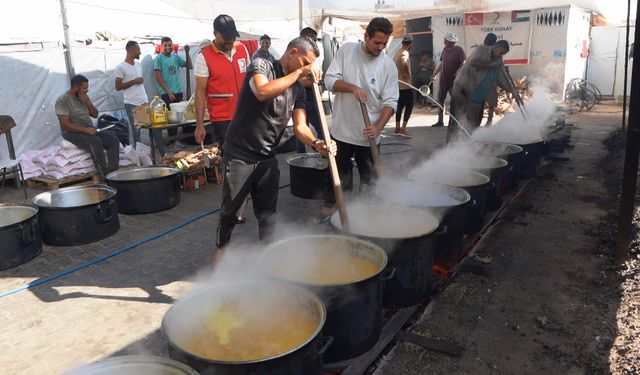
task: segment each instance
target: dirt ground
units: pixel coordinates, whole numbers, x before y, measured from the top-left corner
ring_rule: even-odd
[[[380,363],[376,374],[632,374],[640,373],[640,350],[637,338],[640,328],[638,309],[640,305],[640,241],[637,236],[640,220],[637,212],[631,260],[623,267],[615,267],[611,256],[614,248],[624,150],[624,134],[619,131],[608,137],[611,132],[620,127],[621,110],[617,107],[602,105],[593,110],[574,115],[567,121],[574,123],[572,146],[562,154],[552,154],[540,170],[512,199],[467,260],[480,264],[487,263],[488,277],[462,272],[434,299],[431,310],[410,327],[413,333],[461,345],[465,350],[460,358],[427,350],[409,343],[398,344]]]

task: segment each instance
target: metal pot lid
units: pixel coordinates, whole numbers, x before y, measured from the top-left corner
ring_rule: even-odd
[[[69,372],[65,372],[64,375],[199,375],[196,371],[184,364],[167,358],[143,355],[137,355],[133,356],[126,356],[110,358],[78,368]]]
[[[167,342],[178,351],[207,363],[235,365],[264,362],[285,356],[305,346],[319,334],[326,320],[326,309],[320,298],[305,288],[288,283],[276,281],[267,281],[263,279],[223,282],[206,286],[193,292],[182,298],[171,307],[163,317],[161,325],[162,333]],[[317,319],[317,325],[315,329],[306,340],[290,350],[270,357],[244,361],[225,361],[212,359],[199,356],[184,349],[184,341],[189,339],[186,334],[195,327],[202,331],[202,320],[220,305],[231,302],[251,303],[266,298],[273,299],[274,302],[291,302],[295,301],[299,308],[304,308]]]
[[[20,223],[33,217],[38,214],[38,208],[28,205],[20,205],[0,204],[0,228],[9,226]]]
[[[287,163],[291,166],[310,169],[323,170],[328,168],[328,159],[323,157],[320,154],[313,153],[309,154],[305,154],[291,157],[287,159]]]
[[[116,195],[116,190],[106,185],[100,184],[92,184],[94,185],[76,186],[52,190],[39,194],[33,198],[33,203],[40,208],[74,208],[98,204],[110,199]]]
[[[452,166],[437,165],[424,168],[418,168],[409,173],[408,179],[420,182],[430,182],[443,184],[462,188],[469,187],[478,186],[486,184],[490,181],[489,177],[473,170]]]
[[[125,181],[146,181],[178,174],[182,172],[177,168],[173,167],[142,167],[140,168],[135,168],[131,169],[119,170],[109,173],[106,177],[107,180],[120,182]]]
[[[384,270],[388,261],[387,255],[383,248],[368,241],[342,235],[330,235],[320,234],[318,235],[306,235],[287,238],[274,243],[265,248],[259,257],[260,265],[265,272],[280,279],[307,285],[320,286],[336,286],[353,284],[374,277]],[[370,261],[376,265],[377,270],[368,275],[350,279],[346,282],[339,282],[328,280],[310,280],[307,276],[314,273],[327,257],[334,257],[333,262],[329,266],[334,265],[338,262],[348,262],[355,257]]]
[[[462,189],[457,187],[436,183],[401,180],[399,181],[385,181],[376,185],[375,194],[382,199],[389,202],[406,205],[434,208],[448,208],[467,203],[471,199],[469,193]]]
[[[435,231],[439,225],[439,220],[434,216],[425,210],[412,207],[381,202],[360,202],[347,205],[347,212],[349,220],[350,232],[357,235],[374,238],[399,239],[405,239],[421,237],[429,234]],[[340,229],[342,228],[338,211],[331,216],[330,223],[336,228]]]

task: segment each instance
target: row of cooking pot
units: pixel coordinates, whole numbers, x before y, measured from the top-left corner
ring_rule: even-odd
[[[426,299],[431,291],[431,267],[434,256],[450,257],[452,251],[461,253],[463,234],[469,231],[465,218],[468,209],[477,208],[469,192],[457,187],[425,182],[405,181],[378,188],[377,195],[397,204],[355,204],[347,206],[351,222],[351,234],[359,238],[336,235],[321,235],[290,238],[269,246],[259,257],[262,266],[269,276],[280,281],[255,281],[218,284],[204,288],[182,299],[167,312],[162,323],[162,330],[169,346],[170,357],[191,366],[202,374],[322,374],[322,363],[338,361],[354,357],[369,350],[377,342],[382,326],[382,309],[410,306]],[[491,184],[489,177],[467,171],[463,174],[450,174],[448,182],[454,180],[472,192],[474,188],[486,195]],[[295,340],[286,342],[284,346],[274,345],[275,341],[291,332],[297,332]],[[429,211],[409,206],[427,208],[452,226],[443,226]],[[330,220],[335,228],[340,228],[339,216],[335,214]],[[371,225],[373,217],[384,217],[382,225]],[[503,174],[493,172],[494,181]],[[504,163],[498,162],[497,169],[504,168]],[[264,341],[270,343],[265,353]]]
[[[410,306],[424,300],[430,292],[430,268],[432,260],[433,231],[439,222],[423,210],[419,215],[431,221],[431,229],[425,229],[419,237],[394,241],[400,245],[385,248],[365,239],[369,238],[388,245],[393,239],[363,236],[327,235],[312,235],[289,238],[270,245],[258,256],[258,262],[267,279],[215,284],[196,291],[177,302],[166,314],[162,322],[162,332],[168,344],[170,357],[186,364],[204,374],[321,374],[323,362],[334,362],[353,358],[371,349],[377,343],[383,324],[383,308]]]
[[[167,167],[151,167],[116,171],[107,176],[107,185],[97,184],[56,189],[39,194],[32,199],[33,205],[23,204],[0,204],[0,242],[6,245],[0,256],[0,270],[6,269],[22,264],[38,255],[42,249],[42,242],[56,246],[69,246],[87,244],[107,237],[118,231],[119,225],[118,213],[129,214],[139,214],[155,212],[168,209],[177,205],[180,201],[181,173],[179,169]]]
[[[495,165],[485,171],[491,178],[477,172],[449,173],[449,180],[440,182],[456,182],[465,189],[438,183],[406,181],[377,186],[376,195],[388,203],[354,203],[347,206],[350,222],[350,232],[343,235],[314,235],[289,238],[268,246],[259,256],[260,266],[273,281],[258,281],[218,284],[206,287],[182,299],[167,312],[162,322],[162,330],[169,347],[170,357],[184,363],[205,374],[322,374],[322,362],[334,362],[353,358],[371,349],[378,340],[382,328],[383,308],[400,308],[414,305],[425,300],[431,294],[433,257],[455,261],[462,253],[463,236],[475,228],[467,228],[467,211],[478,207],[467,190],[487,195],[492,185],[491,180],[500,183],[505,176],[508,162],[496,158]],[[260,332],[266,326],[276,336],[288,336],[289,332],[305,332],[295,344],[269,353],[247,354],[247,350],[260,350],[263,338],[272,350],[277,337],[260,338]],[[299,319],[274,319],[274,316],[287,316],[283,309],[303,309],[312,322],[304,329],[291,324]],[[331,223],[338,232],[342,226],[337,213],[331,217]],[[510,147],[511,155],[522,154],[522,148]],[[251,340],[242,340],[242,335],[249,335]],[[227,346],[237,345],[238,352]],[[238,356],[225,357],[231,352]],[[409,177],[420,180],[417,174]],[[444,225],[433,214],[442,218]],[[451,166],[441,171],[451,171]],[[514,156],[510,161],[519,162]],[[278,308],[266,306],[272,303]]]

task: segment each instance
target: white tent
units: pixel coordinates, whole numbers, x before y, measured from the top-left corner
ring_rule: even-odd
[[[127,40],[138,40],[142,52],[141,59],[145,89],[150,98],[158,94],[152,66],[155,47],[161,37],[168,34],[179,45],[190,44],[192,58],[199,52],[198,41],[213,38],[212,19],[200,19],[166,2],[151,0],[130,1],[126,0],[113,0],[107,3],[96,0],[66,1],[67,17],[70,26],[72,59],[76,74],[86,75],[90,82],[90,97],[101,113],[119,111],[124,108],[122,93],[114,90],[114,69],[125,57],[125,45]],[[11,115],[18,125],[12,131],[16,153],[42,148],[61,142],[59,126],[54,110],[55,100],[69,88],[69,81],[65,64],[60,0],[21,0],[4,9],[4,22],[0,39],[0,94],[4,97],[2,114]],[[262,21],[257,16],[255,22],[237,22],[242,35],[256,38],[263,33],[272,34],[275,54],[282,53],[290,38],[287,34],[297,35],[298,20],[274,20]],[[0,158],[8,157],[4,137],[0,141]],[[105,41],[98,40],[97,33],[108,36],[111,40]],[[181,75],[184,84],[186,74],[182,71]],[[184,58],[182,47],[178,53]],[[193,75],[191,71],[192,88],[194,88]]]
[[[617,98],[623,95],[624,91],[624,77],[626,28],[618,26],[599,26],[592,28],[591,37],[591,47],[586,77],[588,81],[594,84],[600,91],[604,95],[612,95]],[[630,29],[630,43],[634,43],[635,27]],[[631,76],[629,73],[628,82],[628,91],[631,83]],[[628,61],[630,72],[632,61]]]

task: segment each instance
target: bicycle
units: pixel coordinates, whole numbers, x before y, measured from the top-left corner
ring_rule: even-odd
[[[566,93],[566,99],[575,102],[579,110],[591,110],[595,104],[600,102],[602,96],[600,90],[593,84],[581,78],[574,78],[567,84]]]

